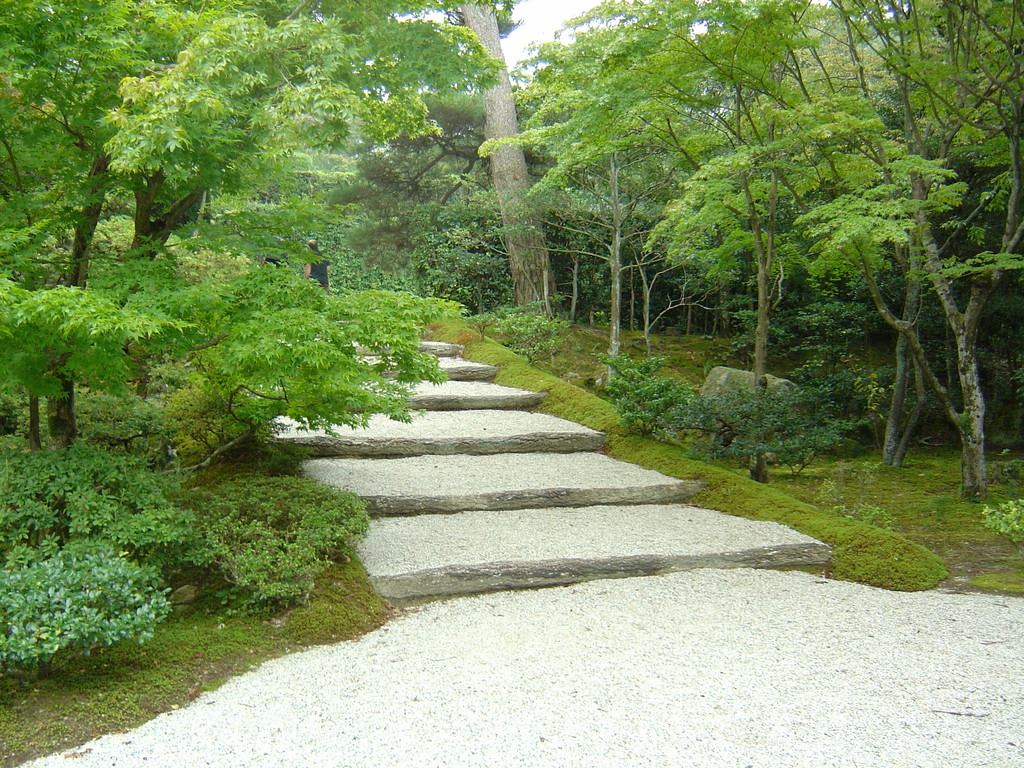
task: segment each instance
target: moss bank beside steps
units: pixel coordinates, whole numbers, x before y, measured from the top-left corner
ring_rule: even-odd
[[[893,590],[910,591],[932,589],[948,575],[943,561],[933,553],[901,536],[855,520],[822,511],[769,486],[760,485],[738,474],[688,457],[682,449],[659,441],[628,434],[619,423],[618,416],[611,404],[554,376],[528,365],[524,358],[489,340],[481,341],[479,335],[462,322],[449,322],[432,327],[432,339],[465,345],[464,358],[501,367],[496,383],[549,393],[539,410],[608,433],[607,452],[613,457],[681,479],[702,479],[707,487],[692,499],[695,504],[751,519],[778,522],[829,544],[835,550],[829,567],[831,577]]]

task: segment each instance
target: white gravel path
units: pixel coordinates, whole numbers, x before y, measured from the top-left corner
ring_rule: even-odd
[[[892,593],[792,572],[704,570],[663,577],[597,582],[566,588],[482,596],[432,604],[356,641],[281,658],[133,731],[90,742],[75,768],[313,767],[318,768],[676,768],[1019,768],[1024,766],[1024,601],[994,596]],[[70,763],[59,755],[31,764],[66,768]]]

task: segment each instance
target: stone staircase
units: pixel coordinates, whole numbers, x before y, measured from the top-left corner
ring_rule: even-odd
[[[461,346],[424,341],[423,350],[437,355],[450,380],[440,385],[419,385],[409,401],[418,410],[409,425],[374,416],[367,429],[340,428],[337,436],[288,428],[277,439],[309,446],[317,456],[303,466],[307,476],[364,497],[374,521],[358,552],[378,592],[394,602],[411,603],[442,597],[499,590],[563,585],[596,579],[660,574],[697,568],[822,566],[832,553],[827,545],[774,523],[752,521],[685,504],[701,487],[699,482],[679,480],[602,455],[603,434],[571,422],[526,410],[539,404],[545,395],[493,384],[497,368],[461,359]]]

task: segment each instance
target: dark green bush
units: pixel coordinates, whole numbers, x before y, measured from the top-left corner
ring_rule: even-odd
[[[530,307],[518,310],[501,313],[493,325],[494,330],[502,339],[503,344],[523,356],[532,364],[544,356],[552,355],[561,345],[561,335],[568,326],[566,321],[548,317]]]
[[[776,461],[798,473],[817,456],[835,446],[849,429],[851,424],[835,418],[819,399],[805,391],[780,389],[741,390],[717,395],[699,395],[694,397],[685,409],[681,409],[673,426],[679,431],[690,431],[699,434],[698,451],[711,458],[745,458],[760,454],[772,454]]]
[[[156,588],[153,573],[117,556],[110,549],[88,552],[60,551],[50,558],[11,570],[0,571],[0,626],[6,627],[0,637],[0,670],[47,674],[59,659],[76,653],[88,655],[94,648],[126,640],[144,641],[152,637],[155,626],[170,613],[170,605],[163,593]]]
[[[89,443],[113,451],[130,453],[146,457],[151,464],[163,466],[166,462],[163,450],[171,441],[170,429],[160,404],[152,399],[145,399],[134,393],[118,396],[113,394],[84,390],[76,396],[77,417],[81,425],[80,438]]]
[[[148,469],[141,459],[123,454],[113,454],[85,444],[78,444],[66,450],[32,452],[6,451],[0,454],[0,558],[8,564],[24,564],[53,554],[71,544],[107,545],[136,559],[162,568],[186,559],[193,539],[190,515],[172,504],[168,495],[175,487],[172,477]]]
[[[195,510],[199,527],[207,542],[209,557],[235,588],[229,598],[237,607],[257,609],[279,608],[304,602],[314,585],[314,577],[333,558],[348,553],[354,540],[367,531],[368,519],[363,502],[353,495],[332,489],[301,477],[268,477],[246,475],[233,478],[214,487],[191,490],[184,495],[185,501]]]
[[[692,387],[676,380],[656,375],[665,361],[666,357],[652,357],[636,361],[624,355],[612,356],[599,354],[598,359],[613,370],[604,392],[612,402],[626,427],[640,435],[663,435],[672,431],[673,424],[679,419],[678,412],[686,406],[695,395]]]

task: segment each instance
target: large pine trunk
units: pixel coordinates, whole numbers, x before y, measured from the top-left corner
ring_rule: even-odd
[[[531,186],[522,147],[504,143],[494,149],[490,157],[491,178],[497,195],[503,223],[516,304],[520,306],[540,301],[549,314],[554,289],[546,243],[536,214],[525,199]],[[489,141],[518,136],[518,120],[510,82],[501,46],[496,16],[493,7],[467,4],[461,7],[463,19],[491,55],[502,63],[499,82],[484,93],[485,136]]]

